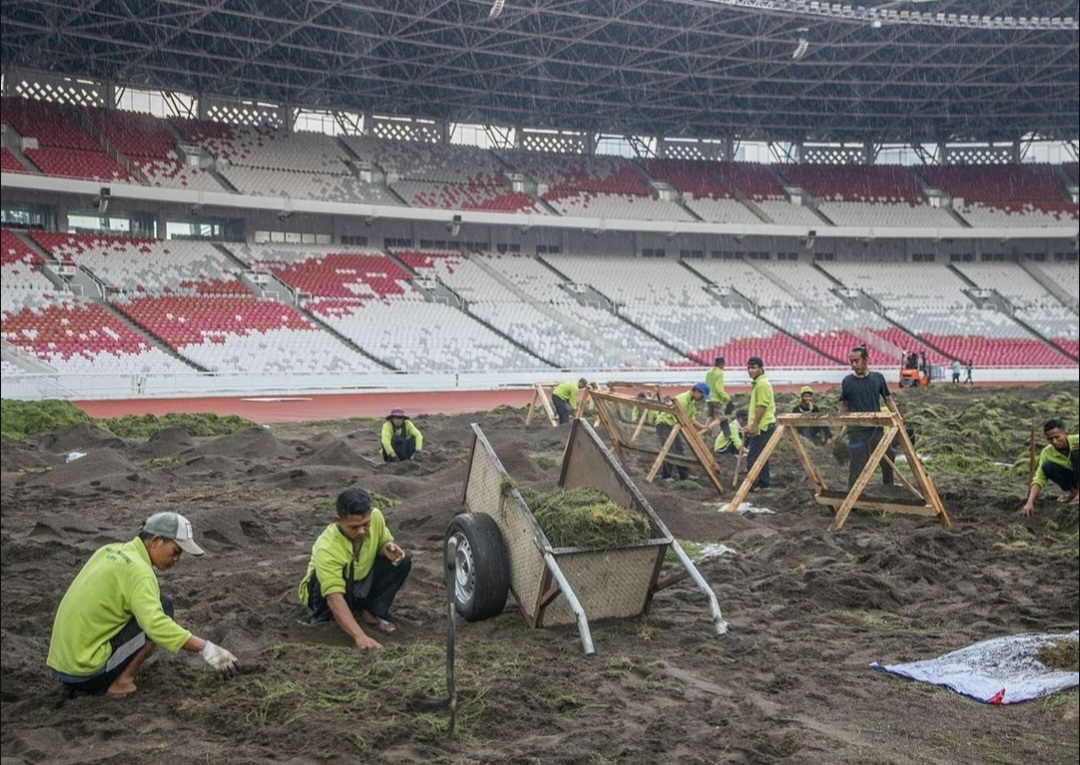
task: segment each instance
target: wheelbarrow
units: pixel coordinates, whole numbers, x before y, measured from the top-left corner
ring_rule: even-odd
[[[655,593],[689,577],[707,598],[716,635],[728,631],[715,594],[660,519],[585,419],[573,423],[563,457],[559,482],[560,488],[589,487],[603,491],[620,506],[640,512],[650,522],[650,539],[610,549],[553,548],[477,423],[472,425],[474,440],[463,497],[465,512],[453,518],[446,532],[444,552],[450,596],[457,610],[467,621],[477,621],[501,614],[510,595],[530,628],[576,623],[584,653],[595,654],[589,620],[633,617],[646,613]],[[671,549],[684,570],[659,581],[667,550]]]

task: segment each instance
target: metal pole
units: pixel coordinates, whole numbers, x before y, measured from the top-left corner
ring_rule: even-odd
[[[671,548],[682,565],[709,601],[709,605],[717,635],[727,634],[728,626],[722,615],[718,601],[714,593],[676,540],[672,539]]]
[[[447,583],[448,603],[447,620],[446,655],[446,678],[449,701],[450,715],[447,734],[449,738],[453,738],[456,722],[457,695],[454,671],[456,632],[456,599],[455,601],[457,539],[452,536],[447,542],[445,554],[448,560],[446,566],[449,576]]]
[[[553,555],[549,552],[544,552],[544,559],[547,567],[559,585],[561,593],[576,616],[581,641],[585,655],[593,655],[595,652],[586,615],[572,588],[559,567]]]

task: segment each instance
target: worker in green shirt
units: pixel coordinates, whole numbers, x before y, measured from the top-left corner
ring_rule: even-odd
[[[393,409],[387,417],[382,427],[380,437],[381,454],[385,462],[406,461],[419,458],[423,445],[423,436],[421,432],[412,422],[402,409]]]
[[[689,390],[672,397],[672,403],[679,407],[690,421],[702,431],[705,427],[696,421],[696,403],[707,398],[709,394],[709,386],[703,382],[698,382]],[[661,448],[666,443],[677,423],[676,415],[666,412],[657,412],[655,420],[655,425]],[[677,470],[680,480],[687,480],[689,476],[689,468],[683,465],[675,466],[666,461],[662,465],[662,481],[674,481],[674,474]],[[683,437],[679,435],[673,443],[669,451],[669,454],[684,455]]]
[[[1044,423],[1044,433],[1049,443],[1040,453],[1038,466],[1031,483],[1027,500],[1021,509],[1022,517],[1031,517],[1034,513],[1034,503],[1050,480],[1060,487],[1065,494],[1060,498],[1059,502],[1077,504],[1080,500],[1078,489],[1080,482],[1080,449],[1078,443],[1080,435],[1068,435],[1063,420],[1055,418]]]
[[[709,387],[710,393],[708,399],[708,415],[711,420],[720,416],[729,397],[724,388],[724,375],[725,359],[721,356],[714,358],[714,366],[706,373],[705,382]]]
[[[50,674],[74,693],[125,697],[136,690],[135,675],[157,645],[174,654],[181,649],[196,653],[221,675],[232,675],[238,666],[234,654],[185,629],[173,620],[173,600],[161,594],[154,568],[164,571],[174,567],[184,552],[198,556],[205,552],[194,542],[190,521],[174,512],[161,512],[148,517],[137,537],[128,542],[105,545],[94,552],[72,582],[61,601],[54,622],[47,661]]]
[[[771,383],[766,379],[762,357],[753,356],[747,360],[747,371],[753,383],[748,407],[749,421],[745,434],[748,469],[752,469],[770,437],[775,429],[776,417],[775,397]],[[767,489],[772,485],[769,465],[766,460],[752,489]]]
[[[575,416],[578,406],[577,394],[579,390],[584,390],[587,386],[587,378],[581,378],[576,381],[570,379],[555,386],[552,392],[552,402],[558,417],[559,424],[566,424]]]
[[[358,487],[345,490],[336,499],[336,521],[325,528],[313,545],[306,574],[298,589],[299,600],[308,608],[310,624],[333,620],[362,649],[377,649],[383,646],[364,631],[361,622],[384,634],[396,632],[397,626],[389,620],[389,612],[397,593],[411,571],[411,558],[394,540],[379,509],[373,507],[370,495],[364,489]]]
[[[728,454],[738,455],[742,450],[743,442],[740,430],[746,427],[748,411],[740,408],[735,414],[738,425],[732,424],[725,415],[719,421],[719,430],[714,443],[714,451],[715,455]]]

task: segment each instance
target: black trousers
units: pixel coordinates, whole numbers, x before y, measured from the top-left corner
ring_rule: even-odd
[[[1065,492],[1070,492],[1078,488],[1080,484],[1080,451],[1074,449],[1070,455],[1071,469],[1051,462],[1046,462],[1042,464],[1043,473],[1052,481]]]
[[[559,424],[565,424],[569,422],[573,415],[568,401],[558,396],[552,395],[552,403],[558,417]]]
[[[109,641],[112,652],[103,670],[99,673],[81,681],[61,680],[72,693],[95,695],[104,694],[112,683],[120,676],[146,642],[146,634],[134,617]],[[171,619],[174,614],[174,605],[172,599],[163,595],[160,600],[164,611]]]
[[[753,468],[772,434],[775,430],[775,422],[763,430],[759,431],[758,435],[746,437],[747,457],[748,470]],[[769,488],[771,484],[771,476],[769,463],[766,459],[754,485],[757,488]]]
[[[393,452],[389,453],[383,452],[383,459],[388,462],[399,460],[410,460],[416,452],[416,441],[414,436],[406,436],[394,435],[391,439],[391,444]]]
[[[673,478],[676,470],[680,480],[688,480],[690,473],[689,468],[683,465],[674,465],[666,461],[662,465],[661,475],[662,479]],[[672,425],[665,423],[657,423],[655,427],[662,448],[670,436],[673,429]],[[685,452],[681,435],[675,439],[668,454],[684,455]]]
[[[411,571],[411,556],[407,555],[396,567],[384,556],[378,555],[370,572],[364,579],[348,584],[344,596],[350,608],[354,613],[364,609],[379,618],[388,618],[390,609],[398,591]],[[309,623],[315,623],[332,620],[333,616],[326,599],[323,595],[317,575],[313,574],[308,584]]]

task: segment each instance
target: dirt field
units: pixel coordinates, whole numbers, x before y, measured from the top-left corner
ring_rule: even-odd
[[[84,425],[2,446],[2,755],[4,764],[330,763],[683,764],[1076,764],[1078,756],[1077,690],[1034,702],[998,707],[873,671],[867,665],[929,658],[982,639],[1028,631],[1064,632],[1078,628],[1077,508],[1055,504],[1056,486],[1028,522],[1019,517],[1027,468],[1005,475],[947,472],[926,463],[957,527],[949,532],[929,518],[854,513],[841,533],[829,533],[830,512],[819,506],[791,451],[779,452],[772,466],[777,488],[750,496],[774,514],[722,514],[712,488],[644,483],[641,463],[627,470],[672,532],[690,548],[721,541],[737,552],[699,563],[732,628],[724,637],[713,635],[704,598],[686,581],[658,594],[647,617],[592,625],[597,656],[583,656],[575,629],[529,630],[515,611],[476,625],[459,622],[457,667],[459,698],[458,735],[447,741],[441,541],[449,519],[460,509],[473,421],[480,423],[513,479],[546,489],[555,485],[565,428],[522,428],[522,411],[506,408],[480,414],[418,418],[428,444],[423,463],[376,464],[377,420],[290,424],[201,440],[172,428],[144,442],[125,442]],[[197,657],[157,655],[139,676],[139,691],[127,699],[67,698],[44,666],[53,615],[69,581],[94,549],[109,541],[130,539],[148,514],[165,508],[187,514],[208,554],[161,574],[162,591],[175,597],[179,622],[237,653],[244,665],[240,677],[219,682]],[[296,593],[313,539],[331,518],[331,502],[340,490],[356,483],[382,495],[389,526],[414,559],[414,569],[394,608],[399,630],[379,653],[359,653],[334,625],[302,626]],[[1075,429],[1077,384],[1000,391],[948,388],[903,393],[901,410],[961,414],[993,395],[1012,401],[1023,433],[1036,415],[1026,402],[1072,401],[1062,414]],[[816,461],[832,484],[847,474],[826,449],[816,450]],[[1028,444],[1013,432],[1006,450],[1021,456]],[[65,464],[73,449],[88,455]]]

